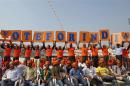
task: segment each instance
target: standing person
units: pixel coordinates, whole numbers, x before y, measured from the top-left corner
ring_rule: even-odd
[[[120,60],[121,62],[121,64],[123,59],[122,58],[122,54],[123,46],[124,42],[122,42],[122,44],[123,45],[117,44],[115,49],[116,53],[116,59]]]
[[[98,67],[98,48],[96,48],[96,44],[93,44],[91,48],[92,54],[92,58],[94,67]]]
[[[71,42],[68,49],[67,47],[68,53],[68,57],[71,62],[74,62],[76,60],[75,57],[75,46],[74,48]]]
[[[107,46],[105,45],[102,46],[101,41],[100,41],[99,45],[100,43],[100,48],[102,49],[102,53],[106,64],[106,66],[108,66],[109,54]]]
[[[65,49],[66,43],[65,41],[65,44],[63,48],[60,46],[59,47],[55,47],[57,55],[56,53],[56,55],[58,60],[61,61],[63,58],[63,53]],[[56,46],[56,44],[54,45]]]
[[[8,42],[10,43],[6,43],[3,41],[1,45],[1,48],[5,49],[4,50],[4,56],[3,61],[9,61],[10,63],[11,57],[10,59],[11,53],[11,51],[13,46],[11,41]]]
[[[16,81],[20,78],[18,73],[16,69],[15,70],[13,62],[10,62],[10,66],[8,70],[6,70],[2,78],[2,82],[1,86],[14,86],[15,82]]]
[[[122,56],[124,65],[127,70],[129,67],[129,58],[128,60],[129,55],[128,57],[130,47],[128,47],[130,46],[126,47],[123,49],[122,50]]]
[[[27,61],[30,60],[31,55],[32,51],[33,42],[31,42],[31,46],[29,45],[28,44],[26,48],[24,45],[25,52],[24,55],[25,59],[25,63],[27,66]]]
[[[32,48],[35,52],[34,55],[36,66],[37,66],[39,62],[40,65],[39,60],[41,56],[41,52],[43,45],[40,49],[39,45],[36,45],[34,48],[33,43],[32,41]]]
[[[19,60],[19,58],[21,54],[21,50],[23,47],[23,43],[24,42],[20,41],[20,46],[16,45],[13,46],[14,50],[13,55],[13,60]]]
[[[55,47],[55,42],[53,42],[53,46],[52,48],[49,44],[46,48],[45,43],[46,42],[43,42],[43,46],[42,49],[45,49],[46,57],[47,61],[51,62],[52,58],[52,52]]]
[[[80,40],[77,46],[78,49],[81,49],[81,55],[83,59],[83,63],[84,62],[88,59],[88,49],[85,43],[84,43],[82,48],[79,48],[79,46]],[[90,43],[89,41],[88,48],[90,44]]]
[[[13,58],[14,62],[15,60],[19,60],[19,59],[21,52],[21,47],[17,45],[14,46]]]

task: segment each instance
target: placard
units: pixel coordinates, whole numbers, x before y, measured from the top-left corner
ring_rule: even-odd
[[[71,43],[76,43],[77,41],[77,32],[67,32],[67,41]]]
[[[99,36],[98,32],[91,32],[90,35],[90,41],[94,43],[98,43],[99,41]]]
[[[22,41],[25,42],[31,42],[32,40],[32,30],[23,30],[22,33]]]
[[[34,42],[42,42],[43,40],[43,36],[44,32],[40,32],[36,31],[35,30],[33,38]]]
[[[85,31],[80,31],[79,41],[85,43],[89,43],[90,41],[90,33]]]
[[[48,31],[44,32],[44,38],[45,42],[53,42],[54,40],[54,32],[52,31]]]
[[[11,40],[15,42],[21,41],[21,30],[11,30]]]
[[[56,31],[56,42],[65,42],[66,40],[66,32],[64,31]]]
[[[103,41],[109,41],[110,39],[110,34],[108,29],[102,29],[99,31],[100,35],[100,40]]]

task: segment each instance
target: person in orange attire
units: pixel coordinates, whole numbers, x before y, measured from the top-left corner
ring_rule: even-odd
[[[80,40],[77,46],[77,48],[81,50],[81,55],[83,59],[83,63],[84,62],[88,59],[88,49],[85,43],[84,43],[82,48],[79,47],[79,46]],[[88,48],[90,46],[90,42],[89,41]]]
[[[27,60],[30,60],[30,58],[32,50],[33,42],[31,42],[31,46],[29,45],[26,47],[24,47],[25,51],[24,55],[25,59],[25,63],[27,66]]]
[[[93,65],[94,67],[98,67],[98,48],[96,48],[96,44],[93,44],[91,48],[92,55]]]
[[[63,58],[63,53],[65,49],[66,43],[65,41],[65,44],[63,48],[61,46],[57,47],[55,47],[56,51],[56,55],[58,60],[61,61]],[[56,46],[56,45],[55,44],[55,46]]]
[[[129,50],[130,48],[129,47],[125,47],[122,51],[123,62],[126,69],[130,68],[129,67],[128,63],[129,59],[128,58]]]
[[[37,59],[39,59],[41,55],[40,56],[41,49],[42,51],[44,44],[40,49],[39,45],[36,45],[34,48],[33,43],[32,41],[32,49],[35,50],[35,54],[34,58]]]
[[[75,51],[74,53],[75,49],[75,46],[74,48],[71,42],[68,49],[67,47],[68,53],[68,57],[71,62],[74,62],[76,60],[75,57]]]
[[[3,41],[1,45],[1,48],[5,49],[4,50],[4,54],[3,52],[4,56],[3,61],[9,61],[10,63],[11,58],[10,60],[11,52],[11,51],[13,47],[13,45],[11,41],[8,42],[10,43],[6,43]]]
[[[14,46],[13,58],[14,62],[15,60],[19,60],[19,59],[21,52],[21,47],[17,45]]]
[[[52,48],[49,44],[46,48],[45,43],[46,42],[43,42],[43,46],[41,50],[44,49],[45,49],[46,57],[47,61],[51,62],[52,56],[52,52],[55,47],[55,42],[53,42],[53,46]]]
[[[103,45],[102,47],[101,40],[99,44],[101,49],[102,49],[102,53],[106,64],[106,66],[108,66],[109,54],[107,46],[105,45]]]

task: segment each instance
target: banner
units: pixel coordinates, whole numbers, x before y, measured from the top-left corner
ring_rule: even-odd
[[[44,40],[47,42],[53,42],[54,40],[54,32],[52,31],[48,31],[44,33]]]
[[[76,43],[77,41],[77,32],[67,32],[67,41],[71,43]]]
[[[11,30],[11,40],[15,42],[21,41],[21,30]]]
[[[99,31],[100,35],[100,40],[103,41],[109,41],[110,39],[110,34],[108,29],[102,29]]]
[[[94,43],[98,43],[99,41],[99,36],[98,32],[91,32],[90,35],[90,41]]]
[[[34,33],[33,40],[35,42],[43,42],[43,36],[44,32],[39,32],[35,31]]]
[[[54,42],[52,41],[62,42],[69,41],[67,42],[73,43],[77,42],[77,40],[79,40],[81,42],[86,43],[90,42],[95,43],[99,42],[99,40],[104,41],[108,41],[109,39],[112,43],[116,44],[117,43],[121,43],[123,41],[129,41],[130,43],[130,33],[128,32],[123,32],[115,33],[111,34],[111,37],[110,34],[110,33],[108,29],[102,29],[100,30],[98,31],[100,32],[92,32],[84,31],[80,31],[79,35],[79,39],[77,39],[77,34],[79,33],[75,32],[67,32],[67,33],[64,31],[56,31],[56,33],[53,31],[46,31],[42,32],[38,31],[34,31],[34,35],[32,32],[32,30],[1,30],[0,36],[1,38],[0,40],[11,40],[15,42],[17,42],[21,40],[24,42],[31,42],[32,40],[32,35],[33,37],[33,41],[36,42],[44,42],[42,41],[49,42]]]
[[[6,39],[7,38],[10,36],[11,32],[10,30],[1,30],[1,34],[2,38]]]
[[[80,32],[79,40],[80,42],[89,43],[90,39],[90,33],[89,32],[81,31]]]
[[[113,33],[112,36],[112,44],[115,45],[118,43],[121,44],[123,40],[122,39],[122,34],[120,33]]]
[[[66,40],[66,32],[64,31],[56,31],[56,42],[65,42]]]
[[[22,41],[24,42],[28,42],[32,41],[32,30],[23,30],[22,33]]]

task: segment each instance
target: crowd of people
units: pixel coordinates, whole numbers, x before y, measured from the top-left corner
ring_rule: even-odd
[[[25,45],[21,40],[19,44],[12,43],[11,41],[2,41],[0,45],[1,47],[0,49],[3,50],[0,57],[0,78],[1,86],[65,86],[63,85],[70,86],[79,86],[80,84],[83,86],[104,86],[104,82],[109,82],[113,83],[113,86],[118,86],[117,80],[124,81],[126,85],[126,86],[130,86],[130,74],[129,70],[130,50],[130,43],[128,42],[127,41],[128,47],[123,45],[127,42],[123,41],[122,44],[118,44],[114,47],[109,40],[109,46],[105,45],[102,45],[100,40],[97,44],[90,43],[92,42],[87,43],[83,43],[77,42],[75,48],[72,43],[65,42],[63,46],[57,46],[57,45],[56,41],[53,42],[53,46],[47,45],[46,47],[45,42],[42,42],[42,46],[38,45],[34,46],[34,42],[30,42],[30,45]],[[41,52],[45,52],[45,57],[41,56]],[[67,51],[67,56],[63,56],[65,51]],[[57,56],[52,56],[54,50],[56,55]],[[23,63],[19,58],[24,58],[24,59]],[[78,55],[75,54],[76,50],[78,50]],[[33,51],[34,53],[33,58],[31,55]],[[21,54],[24,54],[23,57],[21,57]],[[78,45],[83,45],[81,46]]]

